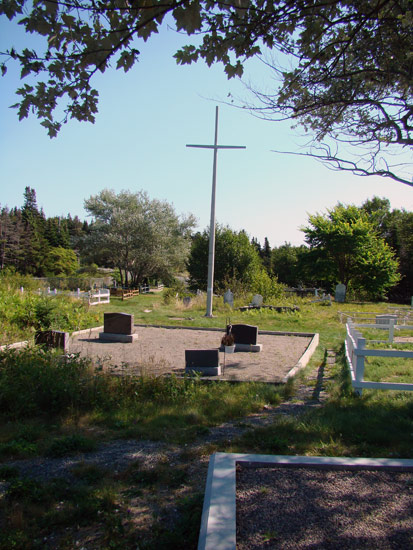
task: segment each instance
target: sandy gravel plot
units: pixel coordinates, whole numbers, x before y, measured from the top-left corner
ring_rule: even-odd
[[[95,363],[113,371],[138,374],[142,372],[158,375],[169,373],[183,374],[185,365],[185,349],[210,349],[219,347],[223,332],[219,331],[182,328],[139,327],[134,327],[139,336],[135,342],[126,344],[100,341],[97,332],[75,336],[70,339],[69,352],[92,357]],[[224,375],[219,378],[231,380],[252,380],[268,382],[281,382],[286,374],[296,365],[310,343],[311,336],[287,336],[259,334],[258,341],[264,347],[260,353],[240,352],[233,354],[220,353],[220,361],[225,367]]]
[[[237,465],[237,550],[266,550],[270,549],[285,550],[358,550],[362,549],[381,550],[413,549],[413,473],[377,470],[294,468],[273,468],[245,467]]]

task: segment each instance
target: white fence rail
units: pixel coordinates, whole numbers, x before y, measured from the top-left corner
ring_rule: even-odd
[[[110,290],[108,289],[99,289],[97,290],[88,292],[89,296],[88,301],[89,305],[96,305],[104,303],[110,303]]]
[[[55,289],[51,289],[49,287],[46,289],[39,289],[35,292],[39,295],[52,296],[62,295],[69,296],[80,299],[87,300],[89,305],[96,305],[104,303],[110,303],[110,289],[98,289],[87,291],[81,291],[78,287],[77,291],[64,291]],[[21,287],[19,292],[23,293],[25,288]]]
[[[388,357],[413,358],[413,351],[393,350],[381,350],[365,349],[366,344],[366,340],[356,328],[356,326],[363,326],[348,322],[346,326],[346,333],[345,348],[347,361],[349,365],[352,385],[357,393],[361,395],[364,388],[389,390],[408,391],[413,391],[413,384],[403,383],[373,382],[364,380],[365,360],[365,356],[380,357]],[[390,328],[385,326],[371,325],[366,326],[377,328]]]
[[[413,309],[408,307],[404,308],[388,307],[387,312],[348,312],[338,311],[339,318],[341,323],[353,322],[354,323],[360,322],[375,321],[377,317],[389,315],[397,317],[397,324],[405,324],[413,320]]]

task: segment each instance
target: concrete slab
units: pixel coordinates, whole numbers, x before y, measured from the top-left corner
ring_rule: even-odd
[[[110,333],[103,332],[99,333],[99,340],[114,342],[125,343],[132,343],[138,339],[138,334],[124,334]]]
[[[219,366],[215,367],[193,367],[193,366],[185,368],[185,373],[188,374],[192,374],[196,373],[201,375],[202,376],[218,376],[222,374],[222,368],[220,364]]]

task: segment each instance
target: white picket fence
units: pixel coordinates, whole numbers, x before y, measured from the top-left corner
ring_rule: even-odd
[[[403,383],[378,382],[364,381],[365,360],[365,356],[378,357],[388,357],[413,358],[413,351],[374,349],[365,349],[366,345],[366,340],[355,327],[367,327],[388,330],[390,335],[392,330],[394,331],[394,323],[388,323],[388,325],[356,324],[350,321],[346,325],[346,335],[345,346],[346,358],[350,369],[352,385],[357,393],[361,395],[364,388],[389,390],[408,391],[413,391],[413,384]],[[413,327],[407,326],[402,326],[397,329],[412,329]]]
[[[46,289],[38,289],[37,292],[38,295],[53,296],[62,295],[74,297],[80,299],[87,300],[89,305],[97,305],[105,303],[110,303],[110,289],[98,289],[87,291],[81,291],[78,287],[77,291],[63,291],[55,289],[51,289],[49,287]],[[23,293],[25,288],[21,287],[19,292]]]
[[[96,305],[104,303],[110,303],[110,290],[108,289],[97,289],[99,290],[90,291],[88,301],[89,305]]]

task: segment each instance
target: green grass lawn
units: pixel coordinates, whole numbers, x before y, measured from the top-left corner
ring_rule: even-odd
[[[327,306],[296,299],[301,312],[279,314],[267,310],[242,312],[228,309],[218,297],[214,302],[214,318],[205,318],[205,301],[197,300],[187,309],[180,303],[164,303],[161,293],[152,293],[124,301],[112,297],[111,304],[92,308],[95,327],[102,323],[104,311],[121,311],[133,314],[136,324],[224,327],[227,321],[253,324],[264,330],[320,333],[320,345],[309,364],[294,382],[281,386],[251,383],[233,384],[204,383],[197,379],[138,377],[112,377],[101,372],[92,372],[88,361],[77,359],[63,363],[59,355],[32,349],[7,351],[0,354],[0,477],[5,483],[0,503],[0,550],[72,549],[76,547],[135,550],[196,548],[206,471],[206,457],[213,451],[226,451],[333,456],[413,457],[413,394],[406,392],[388,392],[365,390],[360,398],[353,393],[343,353],[345,326],[339,322],[338,311],[386,311],[387,304],[335,304]],[[115,439],[140,439],[160,441],[179,452],[173,468],[162,456],[152,469],[138,459],[126,472],[107,471],[93,465],[80,464],[74,471],[76,482],[70,483],[57,479],[42,483],[20,477],[8,462],[16,458],[59,457],[96,450],[101,443]],[[299,383],[307,383],[306,373],[326,369],[325,349],[334,349],[338,354],[336,364],[331,368],[327,403],[298,416],[282,415],[266,427],[248,429],[237,439],[212,444],[208,439],[210,430],[223,422],[235,421],[248,426],[248,415],[295,397],[295,389]],[[378,377],[410,376],[413,365],[406,363],[406,370],[390,367],[394,374],[384,374],[384,366],[375,366]],[[366,376],[374,376],[370,359],[366,367]]]

